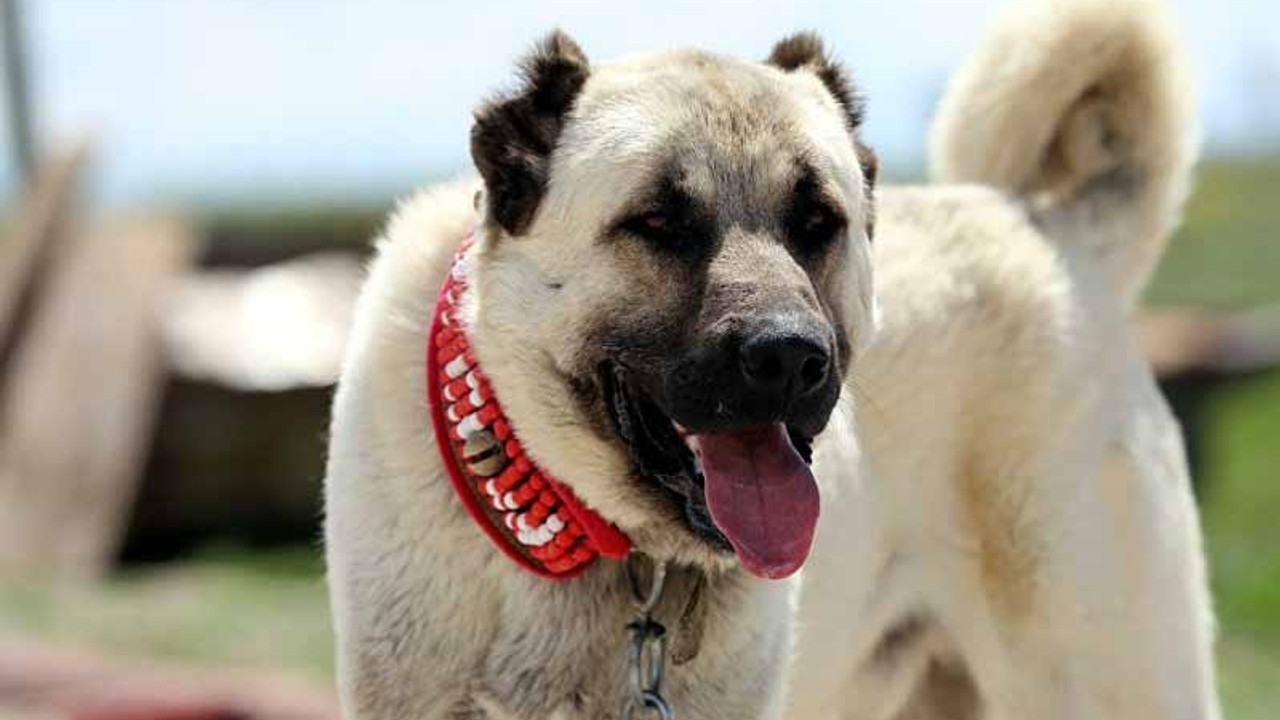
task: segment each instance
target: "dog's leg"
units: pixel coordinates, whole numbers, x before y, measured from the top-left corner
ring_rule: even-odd
[[[497,595],[486,572],[493,554],[463,513],[441,512],[453,499],[449,485],[438,476],[438,460],[430,454],[425,428],[415,428],[407,417],[398,424],[417,431],[394,439],[409,448],[404,459],[382,460],[368,450],[388,443],[380,428],[391,425],[385,417],[402,409],[382,404],[381,424],[373,421],[371,406],[381,396],[371,384],[413,377],[410,371],[393,372],[396,359],[385,352],[375,360],[387,363],[364,382],[351,381],[337,393],[326,495],[326,549],[329,588],[337,639],[337,678],[346,720],[458,720],[472,717],[468,709],[485,648],[495,629]],[[348,364],[356,371],[367,371],[363,354]]]
[[[351,509],[333,507],[347,501],[330,494],[329,582],[337,636],[337,677],[346,720],[461,720],[479,716],[471,705],[484,648],[493,632],[493,595],[475,587],[484,583],[482,576],[465,586],[454,568],[441,567],[428,542],[440,543],[441,537],[412,538],[414,520],[428,520],[411,507],[396,519],[382,514],[378,503],[362,502],[357,518]],[[483,568],[483,559],[463,558]]]
[[[1134,357],[1107,390],[1115,415],[1096,418],[1103,428],[1093,437],[1045,456],[1031,499],[1022,504],[1018,523],[1007,528],[1005,547],[1019,563],[1001,564],[990,557],[991,548],[982,548],[980,610],[961,591],[943,604],[943,623],[976,683],[984,717],[1003,720],[1100,718],[1218,720],[1211,654],[1212,622],[1201,551],[1200,533],[1177,428],[1146,369]]]

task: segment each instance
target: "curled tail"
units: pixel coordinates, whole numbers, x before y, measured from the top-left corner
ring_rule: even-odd
[[[931,132],[930,169],[935,180],[993,185],[1022,199],[1048,234],[1061,243],[1082,245],[1115,279],[1117,291],[1131,304],[1142,290],[1180,218],[1199,146],[1189,76],[1182,64],[1183,50],[1176,40],[1168,10],[1160,0],[1020,0],[1011,5],[950,84]]]

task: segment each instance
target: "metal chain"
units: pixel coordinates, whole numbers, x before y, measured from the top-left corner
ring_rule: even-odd
[[[637,609],[637,616],[626,625],[627,645],[628,686],[624,698],[621,715],[622,720],[635,720],[642,717],[655,716],[661,720],[673,720],[675,715],[662,694],[666,655],[666,628],[652,618],[652,613],[663,595],[668,567],[665,562],[652,562],[652,574],[647,590],[641,580],[639,564],[641,560],[639,553],[631,553],[623,564]]]

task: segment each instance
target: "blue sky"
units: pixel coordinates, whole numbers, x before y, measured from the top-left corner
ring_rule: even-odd
[[[818,29],[852,70],[870,101],[868,135],[891,167],[910,168],[919,162],[929,111],[947,76],[1003,2],[996,0],[893,0],[829,2],[716,2],[547,0],[539,3],[489,0],[437,3],[378,0],[26,0],[38,129],[46,142],[87,130],[103,141],[94,192],[108,204],[129,206],[188,201],[234,204],[386,198],[429,178],[464,170],[470,109],[483,95],[511,81],[511,63],[532,40],[552,26],[564,27],[596,58],[689,44],[751,57],[763,56],[775,40],[794,29]],[[1202,78],[1201,102],[1209,147],[1216,152],[1280,151],[1280,3],[1263,0],[1174,0]],[[6,195],[12,191],[11,167],[0,169]]]

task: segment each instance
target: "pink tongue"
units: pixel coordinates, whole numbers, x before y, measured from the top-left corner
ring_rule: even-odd
[[[819,496],[813,474],[792,445],[783,423],[732,432],[690,435],[687,439],[694,452],[699,455],[705,482],[705,490],[712,519],[729,540],[746,569],[754,575],[765,578],[784,578],[796,572],[804,563],[809,553],[819,512]]]

